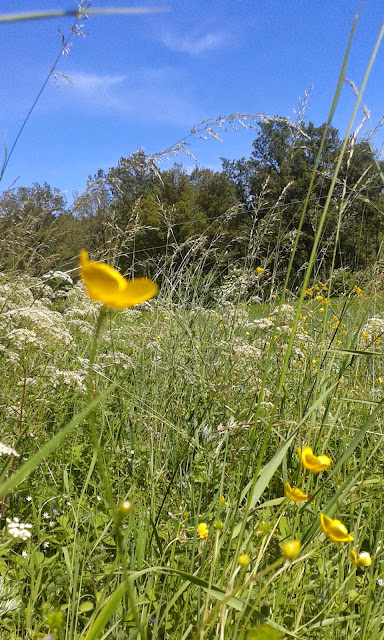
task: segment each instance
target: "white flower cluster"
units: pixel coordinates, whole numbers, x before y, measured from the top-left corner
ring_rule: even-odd
[[[64,315],[65,319],[74,318],[91,319],[97,316],[99,308],[101,308],[102,304],[97,302],[92,302],[89,298],[82,282],[78,282],[75,286],[71,287],[68,292],[62,292],[62,295],[65,297],[67,309]],[[57,297],[60,297],[59,293]]]
[[[262,351],[258,348],[252,344],[250,344],[241,337],[236,337],[233,342],[232,347],[232,352],[237,356],[242,357],[246,359],[256,360],[262,357]]]
[[[295,308],[288,304],[282,304],[280,310],[279,323],[290,324],[293,322],[295,315]],[[272,317],[276,316],[279,312],[279,307],[276,307],[273,311],[271,315]]]
[[[257,295],[255,289],[260,290],[260,274],[256,271],[252,269],[248,269],[234,268],[231,273],[225,276],[223,284],[214,292],[214,297],[219,304],[225,303],[226,301],[235,302],[246,300]]]
[[[58,312],[50,310],[39,301],[36,301],[32,307],[24,307],[10,310],[3,315],[8,318],[10,323],[15,323],[19,324],[23,322],[28,325],[28,329],[23,328],[26,333],[32,327],[30,334],[33,335],[35,340],[37,335],[46,340],[53,340],[68,345],[72,343],[72,337],[65,328],[62,315]],[[20,331],[23,329],[15,326],[15,330]]]
[[[11,455],[19,457],[19,455],[15,449],[1,442],[0,443],[0,455],[6,455],[10,456]]]
[[[248,323],[247,326],[249,328],[255,328],[263,330],[266,329],[271,329],[274,325],[274,321],[270,318],[260,318]]]
[[[58,271],[50,271],[42,276],[42,279],[46,281],[57,281],[60,283],[66,283],[72,285],[73,281],[70,275],[66,272],[61,271],[57,270]]]
[[[12,520],[8,518],[6,519],[8,530],[8,534],[14,538],[20,540],[25,541],[31,537],[31,532],[28,530],[32,528],[32,525],[27,523],[21,523],[17,517]]]
[[[23,284],[19,282],[17,288],[13,283],[5,282],[0,283],[0,305],[3,313],[11,309],[16,309],[20,306],[29,305],[33,304],[33,295],[29,288],[28,288]]]
[[[101,362],[106,366],[112,366],[119,365],[120,369],[127,370],[133,368],[133,362],[131,358],[127,355],[120,351],[116,351],[112,353],[101,354],[100,357]]]
[[[37,337],[35,331],[28,329],[22,328],[14,329],[7,335],[7,339],[12,342],[13,346],[17,348],[22,348],[27,345],[32,346],[32,345],[38,348],[42,348],[44,345],[44,341]]]

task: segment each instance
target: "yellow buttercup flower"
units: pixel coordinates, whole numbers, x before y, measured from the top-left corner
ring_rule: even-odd
[[[302,449],[299,446],[298,451],[299,457],[304,467],[312,472],[317,473],[329,467],[332,461],[329,457],[325,455],[315,456],[312,451],[312,447],[307,446]]]
[[[245,567],[249,565],[250,559],[249,555],[245,553],[244,553],[240,555],[238,559],[238,562],[240,566]]]
[[[80,274],[91,300],[102,302],[105,306],[116,309],[123,309],[134,306],[151,298],[156,295],[158,289],[157,285],[147,278],[139,278],[129,281],[118,272],[107,264],[95,262],[88,259],[88,254],[84,249],[80,253]]]
[[[209,533],[208,531],[207,524],[204,522],[203,522],[198,525],[197,530],[198,535],[201,539],[205,539],[208,538]]]
[[[285,542],[282,546],[282,552],[285,557],[291,560],[295,559],[299,554],[301,548],[301,544],[299,540],[293,540]]]
[[[296,502],[306,501],[307,500],[309,496],[308,495],[303,493],[300,489],[296,488],[292,488],[288,482],[287,481],[284,485],[285,496],[290,499]]]
[[[350,551],[350,558],[352,563],[357,566],[362,567],[368,567],[371,565],[372,561],[370,554],[367,552],[362,552],[358,554],[356,550],[354,549]]]
[[[319,515],[322,530],[328,538],[335,542],[348,542],[354,540],[354,536],[348,533],[348,531],[346,527],[341,521],[336,519],[334,520],[321,512]]]
[[[256,270],[258,274],[262,274],[264,271],[265,270],[261,267],[257,267]]]
[[[226,501],[224,496],[222,495],[220,499],[220,504],[225,506],[228,507],[229,505],[230,504]]]

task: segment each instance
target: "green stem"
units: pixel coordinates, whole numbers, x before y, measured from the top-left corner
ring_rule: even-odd
[[[97,429],[94,410],[89,416],[88,423],[92,444],[97,457],[97,465],[108,501],[112,517],[115,510],[115,503],[104,460],[100,445],[100,436]],[[94,334],[91,345],[88,374],[87,387],[87,398],[89,403],[92,401],[94,394],[93,366],[96,358],[98,343],[102,326],[106,313],[106,307],[102,306],[100,310]]]
[[[117,551],[117,558],[121,561],[123,579],[126,583],[127,606],[127,610],[131,610],[137,627],[143,638],[146,637],[137,612],[135,600],[135,594],[133,586],[129,580],[127,568],[126,557],[124,550],[123,538],[121,530],[121,523],[116,512],[116,506],[111,485],[100,445],[100,435],[97,428],[94,410],[89,416],[88,423],[92,445],[96,454],[96,458],[98,469],[107,498],[111,516],[113,519],[115,527],[115,535]],[[96,359],[98,344],[102,327],[107,311],[106,307],[102,306],[98,316],[94,335],[92,340],[89,360],[89,364],[87,384],[87,392],[88,402],[92,401],[94,394],[94,375],[93,367]]]

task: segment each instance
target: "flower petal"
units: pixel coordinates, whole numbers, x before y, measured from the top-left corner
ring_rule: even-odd
[[[116,308],[124,308],[136,305],[149,299],[156,295],[158,291],[158,286],[150,280],[146,278],[137,278],[131,281],[126,281],[126,285],[116,298]]]
[[[304,467],[312,472],[317,473],[325,469],[331,465],[331,461],[329,457],[325,455],[315,456],[312,451],[312,447],[307,446],[302,450],[298,448],[299,457]]]
[[[354,539],[353,535],[349,534],[347,528],[341,521],[336,519],[334,520],[321,512],[319,515],[322,530],[328,538],[335,542],[346,542],[353,541]]]
[[[105,263],[99,263],[89,260],[87,252],[83,249],[80,253],[80,274],[91,300],[98,301],[109,307],[117,309],[122,309],[136,305],[149,299],[156,295],[158,289],[157,285],[147,278],[139,278],[129,281],[125,278],[117,271]]]
[[[288,482],[284,484],[284,489],[286,497],[296,502],[305,501],[308,499],[308,495],[304,494],[300,489],[296,488],[292,488]]]

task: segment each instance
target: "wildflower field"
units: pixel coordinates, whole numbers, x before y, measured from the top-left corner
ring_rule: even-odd
[[[383,638],[383,439],[382,406],[384,318],[382,296],[378,281],[363,291],[359,283],[343,296],[331,297],[327,283],[312,282],[301,305],[292,294],[281,304],[275,297],[259,304],[174,305],[165,292],[145,303],[118,311],[91,299],[83,282],[58,271],[42,278],[1,276],[0,288],[1,316],[2,506],[1,575],[1,638],[41,638],[47,632],[58,638],[371,638]],[[104,279],[118,274],[100,263],[83,278],[88,287],[100,287],[94,297],[103,298]],[[259,290],[269,278],[260,266]],[[83,270],[96,265],[83,256]]]
[[[227,174],[194,173],[195,193],[179,165],[161,175],[155,163],[186,149],[185,140],[150,158],[140,151],[108,173],[99,172],[68,214],[59,193],[48,186],[8,191],[1,200],[0,293],[0,640],[289,640],[384,640],[384,387],[383,168],[368,138],[357,142],[360,130],[370,117],[361,100],[384,30],[382,26],[360,88],[353,86],[355,102],[343,141],[331,124],[344,82],[355,19],[327,121],[320,127],[304,126],[304,104],[295,123],[280,117],[234,115],[203,121],[185,138],[213,136],[226,125],[258,123],[261,133],[254,143],[257,163],[223,161]],[[284,144],[283,171],[267,173],[259,158]],[[258,180],[236,200],[236,179],[249,166]],[[173,193],[182,184],[180,200],[162,201],[151,180]],[[216,186],[203,206],[201,183]],[[88,7],[83,1],[70,14],[82,19]],[[0,170],[2,178],[19,136]],[[1,20],[36,19],[11,15]],[[59,56],[70,47],[64,37]],[[44,84],[18,135],[31,115]],[[215,197],[227,188],[224,201]]]

